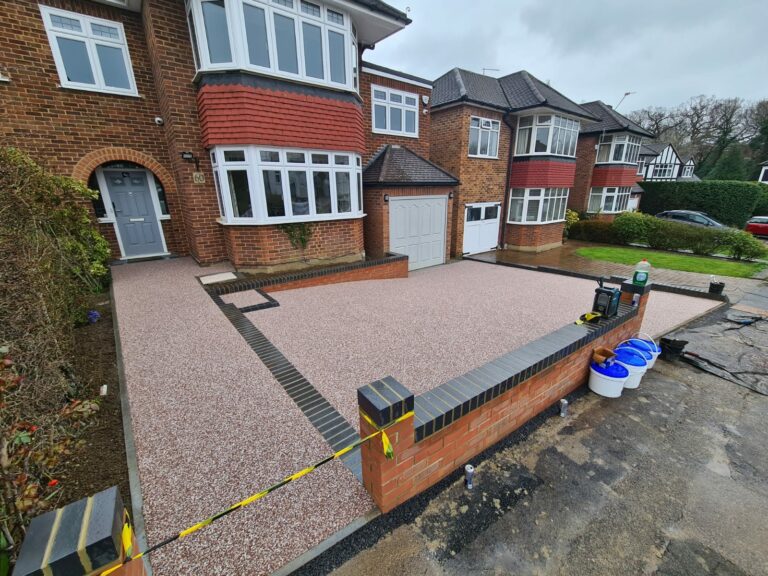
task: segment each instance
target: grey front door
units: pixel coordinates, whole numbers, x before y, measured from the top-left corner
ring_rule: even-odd
[[[141,170],[103,170],[115,214],[116,223],[121,241],[124,257],[148,256],[164,253],[162,232],[152,200],[146,172]]]

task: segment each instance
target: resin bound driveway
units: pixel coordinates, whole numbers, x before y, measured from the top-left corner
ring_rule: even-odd
[[[150,545],[174,534],[329,454],[331,448],[246,341],[234,322],[200,285],[196,277],[228,270],[224,267],[199,268],[190,258],[113,267],[113,289],[147,535]],[[255,292],[230,295],[221,300],[247,324],[255,326],[354,429],[358,427],[356,388],[389,374],[418,394],[577,319],[591,308],[595,282],[477,262],[465,261],[411,273],[410,278],[329,285],[273,293],[280,306],[241,314],[236,309],[263,301]],[[153,566],[158,576],[177,574],[269,574],[373,510],[373,503],[354,475],[341,462],[335,462],[153,555]],[[656,336],[715,306],[716,302],[654,291],[649,301],[644,328]]]

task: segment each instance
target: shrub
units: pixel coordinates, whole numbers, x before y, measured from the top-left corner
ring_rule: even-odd
[[[713,255],[720,251],[725,244],[731,229],[706,228],[687,225],[682,225],[683,228],[688,228],[681,234],[684,248],[690,250],[697,255]]]
[[[763,243],[752,235],[744,231],[736,230],[728,230],[725,234],[724,246],[731,257],[737,260],[748,259],[756,259],[768,257],[768,251]]]
[[[760,194],[756,205],[753,211],[753,216],[768,216],[768,185],[762,185],[762,189]]]
[[[570,233],[571,227],[578,222],[579,222],[580,218],[578,212],[570,209],[566,209],[565,217],[564,237],[569,237]]]
[[[725,224],[742,229],[753,212],[765,185],[753,182],[708,180],[709,181],[680,182],[674,181],[644,182],[640,183],[644,191],[641,201],[641,208],[645,213],[654,214],[667,210],[682,209],[702,211]]]
[[[613,223],[614,231],[619,240],[624,244],[635,243],[648,243],[648,234],[651,224],[650,219],[653,217],[637,212],[626,212],[617,216]]]
[[[580,220],[572,225],[569,232],[569,237],[573,239],[604,243],[615,244],[620,242],[614,230],[611,222],[596,220]]]

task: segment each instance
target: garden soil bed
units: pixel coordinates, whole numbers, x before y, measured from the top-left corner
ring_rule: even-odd
[[[62,506],[114,486],[118,486],[126,508],[130,509],[130,494],[125,449],[113,322],[109,292],[92,296],[89,308],[97,310],[102,318],[94,324],[88,324],[76,329],[74,372],[78,381],[91,397],[99,399],[101,407],[79,439],[85,441],[74,451],[61,470],[59,477],[63,490],[63,496],[56,506]],[[104,383],[109,387],[106,397],[99,397],[99,389]]]

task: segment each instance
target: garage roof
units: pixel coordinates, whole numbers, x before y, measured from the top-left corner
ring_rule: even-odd
[[[459,180],[455,177],[435,164],[425,159],[406,147],[395,145],[385,145],[370,159],[363,172],[363,183],[369,187],[402,186],[454,186],[459,184]]]

